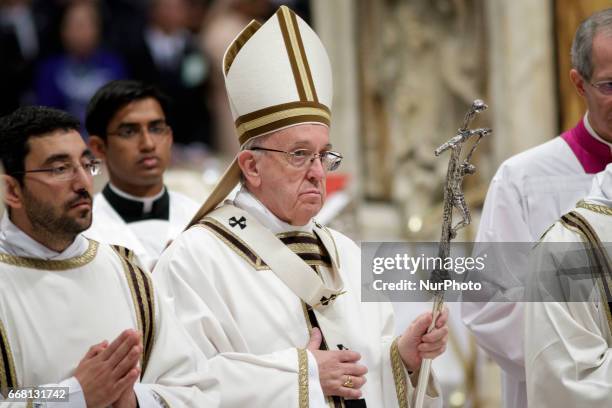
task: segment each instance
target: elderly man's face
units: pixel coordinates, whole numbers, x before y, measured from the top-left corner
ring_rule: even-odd
[[[601,33],[594,35],[592,51],[593,72],[590,80],[588,81],[580,76],[577,72],[571,74],[574,83],[579,93],[585,98],[589,112],[589,122],[600,136],[608,141],[612,142],[612,95],[605,95],[598,89],[590,84],[612,81],[612,36],[607,33]]]
[[[309,161],[302,167],[297,167],[291,164],[285,154],[276,152],[257,152],[258,185],[249,186],[253,193],[266,207],[282,220],[293,225],[304,225],[319,212],[325,200],[326,182],[326,173],[320,159]],[[291,127],[280,131],[272,135],[263,142],[261,147],[291,152],[300,149],[306,149],[316,153],[330,150],[329,137],[329,129],[323,125],[306,124]]]

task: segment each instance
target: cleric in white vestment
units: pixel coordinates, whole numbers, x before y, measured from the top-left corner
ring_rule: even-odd
[[[532,277],[530,287],[537,297],[531,300],[556,300],[552,301],[532,301],[525,305],[525,346],[528,405],[539,408],[554,407],[603,407],[612,406],[612,298],[610,294],[612,278],[612,163],[594,179],[591,191],[586,199],[570,212],[564,215],[544,236],[531,254]],[[564,286],[560,283],[551,285],[550,272],[562,270],[585,273],[582,280],[567,280],[565,292],[555,289]]]
[[[223,63],[227,91],[242,149],[188,229],[178,237],[161,256],[153,277],[169,300],[174,303],[177,315],[210,360],[211,369],[220,378],[222,407],[381,407],[411,407],[422,358],[434,358],[445,350],[447,332],[445,312],[431,333],[425,334],[431,319],[431,312],[418,317],[399,339],[394,336],[393,311],[389,303],[361,303],[360,248],[348,238],[317,223],[316,216],[324,202],[326,174],[338,167],[343,156],[334,151],[329,139],[332,89],[331,70],[326,51],[312,29],[284,5],[264,25],[252,21],[228,48]],[[425,406],[442,406],[438,387],[432,375],[428,380]],[[242,178],[242,187],[234,200],[218,205]]]
[[[198,209],[198,205],[185,195],[168,189],[163,180],[165,171],[170,162],[173,132],[168,122],[169,101],[155,86],[132,80],[117,80],[108,83],[97,91],[88,104],[86,125],[89,136],[88,142],[94,154],[105,162],[109,175],[109,181],[100,193],[94,197],[93,220],[92,227],[84,233],[87,237],[106,243],[123,246],[133,251],[142,267],[151,270],[164,249],[185,227]]]
[[[612,8],[593,15],[582,23],[575,36],[572,48],[572,68],[570,76],[576,90],[585,99],[588,110],[576,126],[549,141],[510,158],[499,167],[489,187],[476,239],[482,251],[486,251],[487,243],[536,242],[549,227],[588,193],[594,176],[612,162],[612,124],[610,120],[610,92],[591,84],[597,82],[609,83],[608,73],[612,67],[612,60],[602,58],[612,47],[609,34],[612,30]],[[523,303],[492,303],[462,303],[462,320],[472,332],[480,345],[502,369],[502,399],[504,408],[527,408],[525,376],[525,355],[523,345],[524,307]],[[527,256],[509,259],[503,275],[504,279],[513,279],[513,287],[523,287],[527,276]]]
[[[45,107],[23,107],[0,119],[0,156],[6,175],[1,176],[5,188],[4,201],[7,209],[0,222],[0,406],[31,407],[32,402],[13,398],[15,392],[34,387],[61,387],[58,396],[66,397],[54,401],[42,400],[43,406],[77,408],[111,406],[121,408],[218,407],[217,381],[211,376],[207,360],[172,313],[171,307],[161,299],[149,273],[139,268],[131,251],[85,238],[81,232],[91,225],[93,178],[100,166],[78,132],[79,122],[65,112]]]

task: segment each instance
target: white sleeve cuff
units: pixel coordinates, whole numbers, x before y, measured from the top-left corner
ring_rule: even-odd
[[[327,407],[320,382],[319,377],[318,366],[317,362],[315,358],[310,351],[307,350],[308,362],[309,405],[310,408],[325,408]]]
[[[163,408],[154,396],[153,392],[148,386],[137,382],[134,386],[134,391],[140,408]]]
[[[68,401],[63,401],[47,402],[41,406],[48,408],[87,408],[87,407],[83,391],[80,384],[76,378],[77,377],[71,377],[63,381],[58,384],[49,384],[45,386],[50,387],[68,387]],[[45,385],[39,387],[44,389]]]

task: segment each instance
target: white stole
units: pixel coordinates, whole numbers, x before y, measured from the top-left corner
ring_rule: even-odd
[[[206,218],[211,218],[245,243],[264,261],[281,281],[306,304],[312,307],[323,335],[328,345],[345,344],[344,336],[336,322],[341,320],[342,315],[335,306],[335,299],[342,294],[344,285],[339,272],[339,262],[334,241],[329,231],[315,223],[314,231],[321,241],[332,259],[332,277],[330,285],[326,285],[314,270],[253,216],[247,212],[233,205],[227,203],[208,214]]]

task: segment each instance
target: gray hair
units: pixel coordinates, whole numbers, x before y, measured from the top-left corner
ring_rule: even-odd
[[[273,133],[269,133],[267,134],[253,137],[249,139],[240,147],[240,151],[249,150],[255,147],[261,147],[262,143],[270,137]]]
[[[272,133],[267,134],[253,137],[249,139],[240,147],[240,151],[243,152],[241,151],[249,150],[255,147],[261,147],[262,143],[270,137],[273,133]],[[240,183],[244,185],[246,180],[242,172],[240,174]]]
[[[592,15],[580,24],[574,37],[571,50],[571,59],[572,65],[580,74],[585,80],[590,80],[593,73],[592,48],[593,40],[597,34],[602,33],[612,36],[612,8],[608,8]]]

